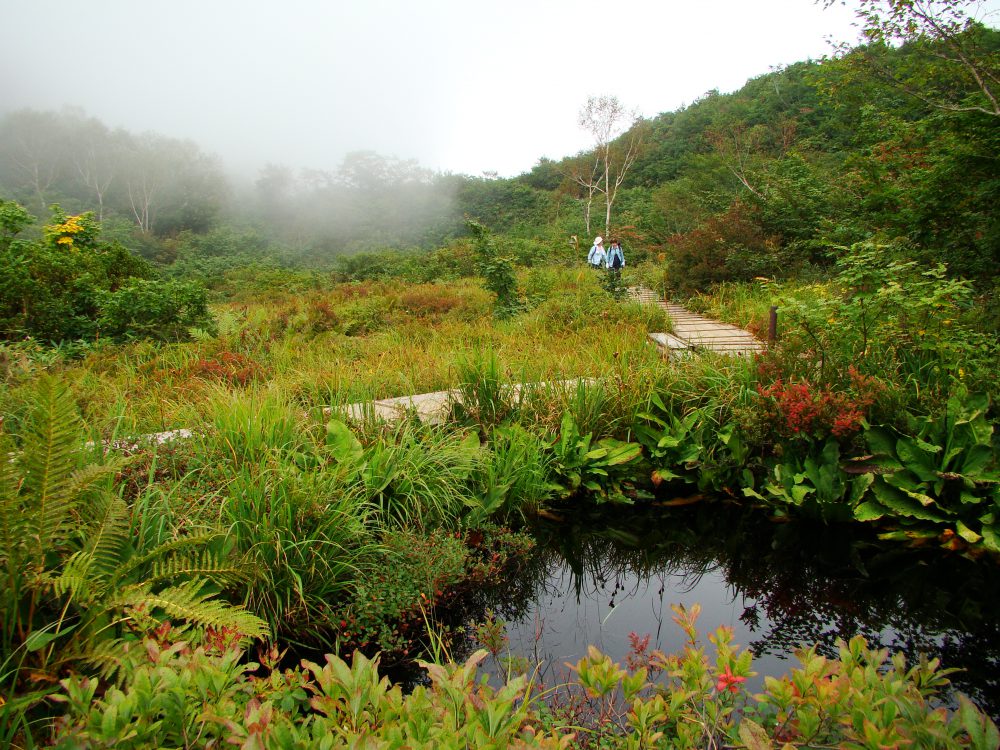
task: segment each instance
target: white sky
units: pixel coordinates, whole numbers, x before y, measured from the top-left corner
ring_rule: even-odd
[[[826,10],[809,0],[504,0],[87,0],[3,0],[0,29],[0,109],[79,107],[110,126],[191,139],[241,173],[252,174],[267,162],[323,169],[335,169],[346,152],[367,149],[405,159],[414,158],[432,169],[477,175],[488,169],[508,176],[530,169],[540,157],[559,158],[590,146],[588,135],[577,126],[577,113],[589,95],[614,95],[647,117],[688,104],[712,88],[730,92],[773,66],[819,57],[832,50],[826,40],[855,41],[852,9],[838,5]]]

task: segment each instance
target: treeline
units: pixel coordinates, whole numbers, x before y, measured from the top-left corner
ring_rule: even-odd
[[[904,257],[947,265],[951,272],[991,286],[1000,258],[1000,226],[995,208],[1000,198],[1000,115],[989,108],[990,91],[979,84],[1000,74],[1000,32],[972,22],[942,40],[922,36],[899,47],[878,39],[838,57],[792,65],[751,80],[735,94],[708,93],[690,106],[639,122],[643,145],[616,198],[610,227],[584,220],[588,194],[576,177],[594,167],[594,151],[538,163],[531,171],[509,180],[434,173],[413,162],[362,152],[348,155],[336,171],[298,170],[270,163],[250,186],[233,185],[216,162],[191,142],[113,130],[77,112],[17,112],[0,121],[0,195],[17,200],[43,219],[54,202],[70,213],[93,210],[106,235],[183,274],[248,262],[357,269],[359,261],[333,260],[364,252],[365,264],[380,268],[420,265],[413,255],[463,242],[470,217],[513,241],[530,244],[536,257],[585,251],[593,234],[611,232],[621,237],[631,259],[664,258],[672,284],[683,293],[724,281],[814,272],[832,264],[841,249],[866,240],[893,247]],[[978,68],[967,68],[946,58],[954,40],[975,52]],[[393,251],[381,260],[371,253]]]
[[[994,278],[1000,257],[1000,225],[995,207],[1000,199],[1000,171],[996,157],[1000,143],[1000,115],[975,76],[995,81],[1000,73],[1000,32],[973,23],[955,36],[964,49],[975,49],[981,62],[976,70],[946,60],[949,40],[923,40],[896,48],[877,42],[836,58],[799,63],[752,80],[734,94],[709,93],[690,106],[639,124],[648,130],[642,152],[630,172],[617,204],[613,230],[639,245],[667,254],[678,285],[692,290],[720,281],[784,274],[833,261],[832,249],[867,240],[899,246],[902,252],[926,262],[945,262],[953,272],[982,280]],[[569,176],[588,169],[594,155],[586,153],[557,162],[543,160],[519,181],[582,202],[586,193]]]

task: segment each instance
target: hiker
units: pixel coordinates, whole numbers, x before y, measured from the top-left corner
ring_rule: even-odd
[[[603,237],[597,236],[591,249],[588,255],[588,262],[593,269],[598,269],[606,265],[607,256],[606,251],[603,245]]]
[[[606,261],[606,265],[609,271],[616,276],[620,276],[621,270],[625,265],[623,252],[620,244],[618,240],[614,239],[610,243],[610,247],[607,253]]]

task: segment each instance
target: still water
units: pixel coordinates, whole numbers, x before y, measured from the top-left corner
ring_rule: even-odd
[[[532,558],[499,589],[483,592],[483,602],[505,620],[510,652],[541,663],[542,675],[549,684],[565,673],[565,663],[578,661],[592,643],[624,665],[629,649],[629,634],[650,635],[650,647],[672,652],[683,648],[685,638],[672,619],[671,604],[702,605],[699,630],[705,637],[720,624],[734,628],[736,642],[752,650],[757,689],[766,675],[782,675],[798,664],[792,654],[802,644],[818,644],[821,654],[836,656],[838,639],[863,634],[870,644],[903,652],[911,662],[926,654],[963,671],[952,677],[953,684],[996,718],[1000,712],[1000,578],[995,560],[972,560],[937,549],[914,549],[885,545],[873,537],[859,537],[859,529],[775,523],[769,519],[715,504],[651,512],[615,510],[542,523],[534,529],[539,544]]]

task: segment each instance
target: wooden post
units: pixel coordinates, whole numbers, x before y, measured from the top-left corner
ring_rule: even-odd
[[[769,345],[775,344],[777,339],[777,315],[778,307],[771,305],[769,313],[769,318],[768,341]]]

